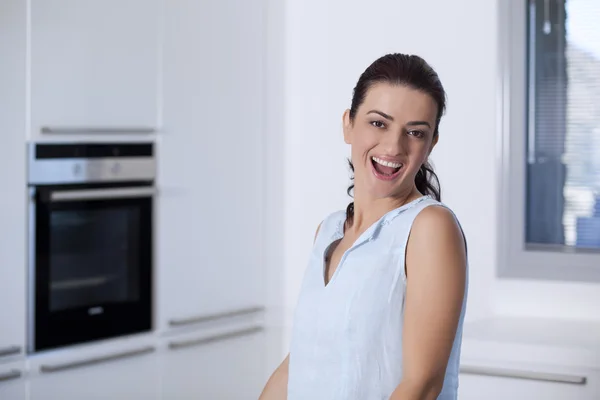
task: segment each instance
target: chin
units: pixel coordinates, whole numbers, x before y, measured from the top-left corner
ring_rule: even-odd
[[[407,185],[403,180],[399,180],[395,182],[391,183],[385,183],[375,180],[370,181],[368,187],[368,196],[373,199],[398,198],[403,191],[403,187]]]

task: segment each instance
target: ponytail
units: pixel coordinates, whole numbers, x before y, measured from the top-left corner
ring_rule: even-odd
[[[441,189],[438,177],[434,171],[432,166],[426,161],[420,168],[416,175],[415,180],[415,184],[418,191],[424,195],[428,195],[432,197],[437,201],[441,201]]]

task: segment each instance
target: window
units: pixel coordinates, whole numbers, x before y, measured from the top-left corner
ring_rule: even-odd
[[[500,207],[502,225],[500,235],[500,275],[508,277],[586,281],[600,281],[600,24],[600,0],[520,0],[501,3],[501,66],[502,181]]]

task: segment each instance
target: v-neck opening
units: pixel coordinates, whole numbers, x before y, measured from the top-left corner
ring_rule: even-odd
[[[327,257],[332,245],[341,240],[345,237],[344,226],[346,218],[345,216],[338,221],[336,228],[330,238],[329,242],[325,248],[321,256],[322,266],[322,282],[324,290],[329,288],[337,276],[348,253],[364,243],[370,241],[375,230],[381,225],[387,223],[397,215],[409,208],[431,197],[428,195],[424,195],[390,211],[383,215],[366,229],[341,256],[337,266],[330,279],[327,279],[331,265],[327,263]]]
[[[324,251],[322,261],[323,261],[322,268],[323,274],[322,278],[324,287],[327,288],[331,283],[334,279],[335,276],[338,271],[340,265],[344,256],[343,254],[339,262],[330,278],[328,280],[329,272],[332,263],[328,262],[328,255],[333,253],[337,247],[341,242],[342,238],[338,238],[330,242]],[[336,246],[332,251],[331,248],[334,244]],[[331,262],[331,256],[330,259]]]

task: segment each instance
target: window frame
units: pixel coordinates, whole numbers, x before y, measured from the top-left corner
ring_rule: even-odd
[[[573,248],[558,250],[550,248],[546,250],[539,246],[527,246],[525,239],[525,229],[527,201],[526,196],[528,121],[527,114],[531,109],[528,105],[528,78],[536,66],[529,63],[528,8],[533,0],[498,0],[498,42],[499,48],[497,94],[497,130],[498,218],[498,257],[497,276],[501,278],[510,278],[554,281],[587,282],[600,282],[600,252]]]

